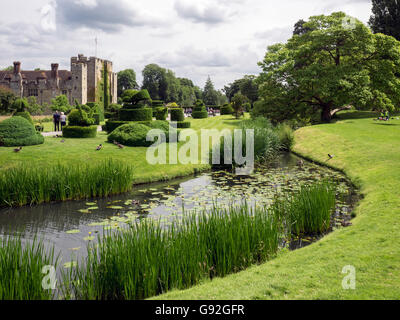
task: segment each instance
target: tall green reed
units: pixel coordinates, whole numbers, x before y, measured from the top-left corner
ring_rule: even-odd
[[[58,164],[50,166],[37,166],[22,165],[6,170],[0,171],[0,206],[17,206],[37,204],[53,201],[75,200],[84,198],[95,197],[101,197],[124,192],[129,191],[132,186],[133,168],[130,166],[119,161],[110,159],[104,161],[92,163],[67,165],[63,164]]]
[[[42,268],[46,266],[53,266],[57,268],[59,258],[54,256],[54,249],[49,250],[45,250],[42,242],[35,238],[32,243],[28,243],[24,246],[20,236],[13,237],[8,236],[0,239],[0,300],[49,300],[54,298],[54,291],[42,288],[42,282],[45,275],[42,272]]]
[[[153,220],[144,220],[134,223],[128,231],[113,233],[99,239],[98,247],[89,247],[86,263],[79,266],[65,275],[67,286],[64,295],[82,299],[142,299],[166,292],[172,289],[183,289],[199,283],[202,279],[225,275],[242,270],[253,264],[263,262],[275,255],[278,249],[280,241],[278,221],[267,208],[251,208],[245,204],[224,209],[215,207],[210,211],[199,214],[189,214],[167,226]]]

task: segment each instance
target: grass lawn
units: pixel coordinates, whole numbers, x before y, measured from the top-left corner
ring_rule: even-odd
[[[359,186],[364,197],[355,211],[357,216],[353,221],[353,226],[336,231],[308,247],[292,252],[283,252],[275,259],[267,263],[221,279],[215,279],[184,291],[172,291],[155,299],[224,299],[228,300],[235,299],[398,299],[400,295],[400,162],[400,120],[393,120],[387,123],[373,121],[372,118],[362,118],[359,113],[348,113],[335,123],[303,128],[296,132],[296,152],[314,160],[342,170]],[[356,290],[346,290],[342,289],[342,281],[346,274],[342,274],[343,266],[352,265],[356,270]],[[335,155],[334,159],[328,160],[328,153]]]
[[[65,139],[65,143],[61,143],[61,138],[46,137],[43,145],[24,147],[22,151],[18,153],[13,152],[13,148],[0,147],[0,169],[5,169],[23,163],[36,164],[41,165],[45,169],[47,165],[53,164],[58,162],[65,163],[84,163],[111,158],[122,160],[134,166],[134,183],[140,183],[167,180],[176,177],[189,175],[202,170],[208,169],[210,165],[184,165],[180,164],[174,165],[160,165],[154,166],[147,163],[146,158],[146,152],[147,148],[137,147],[127,147],[120,149],[114,145],[107,142],[107,137],[106,133],[102,132],[92,139]],[[213,129],[236,128],[240,120],[233,119],[232,116],[222,116],[205,119],[189,119],[192,123],[192,129],[200,131],[200,129]],[[104,148],[100,151],[95,151],[98,144],[103,144]],[[53,123],[45,123],[46,128],[50,128]]]

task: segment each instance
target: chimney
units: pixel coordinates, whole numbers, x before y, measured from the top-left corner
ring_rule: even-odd
[[[51,78],[53,79],[57,79],[58,77],[58,72],[59,64],[51,64]]]
[[[21,71],[21,62],[14,62],[14,74],[19,74]]]

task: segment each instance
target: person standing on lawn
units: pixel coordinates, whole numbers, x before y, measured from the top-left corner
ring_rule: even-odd
[[[65,112],[61,112],[60,118],[61,126],[61,131],[62,131],[64,126],[66,126],[67,117],[66,116],[64,113]]]
[[[53,115],[54,129],[55,127],[54,131],[56,132],[60,131],[60,115],[58,111],[56,111]]]

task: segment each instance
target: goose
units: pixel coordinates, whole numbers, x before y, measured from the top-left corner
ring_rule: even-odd
[[[121,150],[122,149],[125,147],[121,144],[118,144],[118,146]]]
[[[114,140],[113,143],[114,145],[118,145],[118,142]]]
[[[297,161],[297,166],[301,169],[303,167],[304,163],[305,162],[301,159]]]
[[[14,152],[18,153],[19,152],[22,150],[22,147],[20,147],[15,149],[14,148]]]
[[[63,143],[65,142],[65,141],[64,139],[59,142]]]
[[[100,151],[103,147],[101,143],[96,149],[96,151]]]
[[[328,156],[331,160],[332,159],[336,156],[334,155],[328,154]]]

